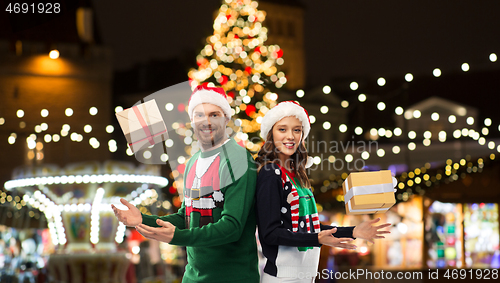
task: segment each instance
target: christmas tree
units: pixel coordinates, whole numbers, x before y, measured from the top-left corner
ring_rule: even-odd
[[[256,137],[260,127],[260,121],[266,112],[275,105],[278,95],[272,91],[283,86],[286,82],[285,74],[279,70],[278,66],[283,64],[283,52],[278,45],[264,45],[267,38],[267,28],[262,25],[266,17],[266,13],[257,9],[258,2],[250,0],[224,0],[214,20],[214,34],[207,37],[205,46],[197,57],[198,68],[190,70],[188,74],[191,80],[191,88],[204,83],[210,86],[222,86],[228,95],[235,117],[239,119],[242,132],[238,133],[235,137],[236,141],[241,141],[249,150],[256,151],[261,147],[257,139],[252,139],[253,142],[249,141],[249,137]]]

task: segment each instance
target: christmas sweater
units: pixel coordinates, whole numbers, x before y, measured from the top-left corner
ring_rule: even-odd
[[[255,283],[259,281],[257,249],[255,236],[256,222],[254,203],[256,180],[256,168],[252,157],[248,151],[236,143],[233,139],[229,139],[226,143],[215,149],[203,152],[199,151],[188,161],[184,175],[184,202],[177,213],[162,217],[143,215],[143,223],[150,226],[158,227],[156,219],[160,219],[171,222],[176,227],[174,235],[170,244],[186,246],[188,262],[182,282],[248,282]]]
[[[322,230],[331,229],[335,227],[320,224],[315,201],[310,189],[302,187],[295,175],[279,165],[271,163],[262,167],[257,177],[256,201],[257,221],[259,238],[266,261],[264,272],[277,277],[303,278],[316,276],[319,260],[321,245],[318,241],[318,233]],[[339,237],[352,237],[353,227],[337,227],[337,232],[332,236]]]

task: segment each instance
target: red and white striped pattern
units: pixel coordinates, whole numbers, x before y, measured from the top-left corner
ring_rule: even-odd
[[[297,233],[298,229],[299,211],[299,196],[295,188],[295,187],[292,186],[292,191],[291,191],[293,198],[292,202],[290,203],[291,209],[292,231]]]
[[[320,231],[320,224],[319,217],[318,213],[314,213],[312,216],[314,231],[315,233],[319,233]]]

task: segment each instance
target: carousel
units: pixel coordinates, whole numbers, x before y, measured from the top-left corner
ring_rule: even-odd
[[[52,242],[56,247],[56,252],[49,257],[48,269],[52,278],[59,282],[83,283],[88,282],[125,282],[125,275],[130,262],[125,253],[116,249],[124,239],[126,227],[115,218],[111,208],[111,204],[126,210],[120,203],[118,199],[123,198],[135,205],[157,195],[155,190],[167,186],[168,180],[160,175],[159,167],[141,164],[137,167],[132,163],[116,161],[88,162],[70,164],[62,168],[55,165],[32,166],[16,168],[13,173],[13,179],[5,183],[6,190],[16,190],[24,193],[23,201],[44,213],[47,220]]]

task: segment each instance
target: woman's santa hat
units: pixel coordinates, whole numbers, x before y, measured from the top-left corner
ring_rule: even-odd
[[[261,136],[265,141],[268,134],[271,130],[275,123],[286,117],[292,116],[297,118],[301,121],[303,128],[303,140],[306,139],[310,131],[310,123],[309,116],[307,112],[304,108],[294,101],[284,101],[271,108],[266,114],[263,118],[261,124]]]
[[[268,134],[276,123],[282,119],[291,116],[295,117],[301,121],[303,128],[303,135],[302,139],[305,140],[310,132],[310,122],[308,112],[304,108],[294,101],[283,101],[275,106],[266,113],[262,120],[261,125],[261,137],[266,140]],[[310,168],[313,164],[313,158],[309,156],[304,168]]]
[[[231,118],[231,108],[227,100],[227,96],[223,88],[219,87],[209,87],[205,85],[198,85],[193,92],[190,98],[188,105],[188,113],[191,120],[193,120],[193,111],[199,104],[206,103],[215,105],[221,108],[224,113],[226,117]]]

